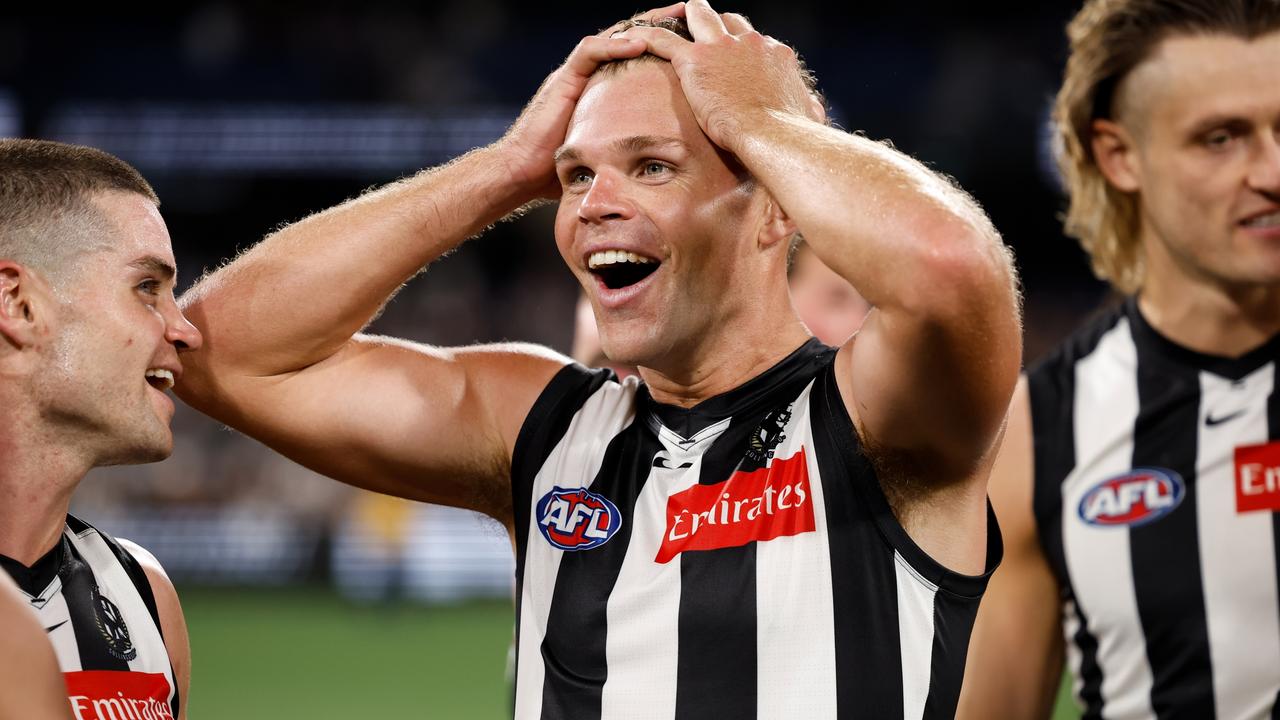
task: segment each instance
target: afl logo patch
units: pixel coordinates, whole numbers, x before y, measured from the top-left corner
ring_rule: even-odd
[[[615,505],[605,497],[582,488],[566,489],[555,487],[538,501],[535,509],[539,530],[551,545],[562,550],[577,551],[593,549],[607,542],[621,526],[621,514]]]
[[[1135,527],[1155,521],[1173,511],[1181,502],[1185,494],[1185,483],[1179,474],[1169,469],[1149,467],[1133,469],[1126,473],[1103,480],[1086,492],[1080,502],[1078,512],[1081,519],[1094,526],[1126,526]]]

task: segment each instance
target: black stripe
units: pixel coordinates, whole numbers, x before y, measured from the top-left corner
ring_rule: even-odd
[[[1033,503],[1037,532],[1046,560],[1058,581],[1060,602],[1074,607],[1078,628],[1071,639],[1080,654],[1080,701],[1084,704],[1085,718],[1100,718],[1102,709],[1101,689],[1103,676],[1097,657],[1098,641],[1088,630],[1087,617],[1077,602],[1065,558],[1062,522],[1062,484],[1075,466],[1075,375],[1077,363],[1094,352],[1107,332],[1113,330],[1124,315],[1117,309],[1103,315],[1077,332],[1055,352],[1028,371],[1028,387],[1033,439],[1034,474]]]
[[[516,546],[516,577],[518,586],[516,597],[520,597],[519,586],[522,582],[533,485],[539,470],[569,426],[577,411],[606,382],[617,378],[610,370],[590,370],[578,364],[570,364],[561,369],[551,380],[535,402],[523,424],[513,449],[511,485]]]
[[[606,658],[607,622],[607,604],[628,549],[636,500],[651,471],[653,458],[661,448],[658,438],[644,423],[637,420],[610,441],[600,469],[589,489],[610,499],[622,514],[622,525],[605,544],[590,550],[563,553],[556,578],[541,652],[545,668],[541,718],[545,720],[590,720],[601,716],[602,690],[608,674]]]
[[[923,717],[927,720],[951,720],[955,715],[963,679],[969,644],[981,596],[959,594],[944,587],[939,589],[934,598],[934,635],[932,649],[929,687]],[[1003,555],[1003,543],[994,511],[988,502],[987,515],[987,545],[986,578],[996,569]]]
[[[160,621],[157,604],[150,581],[140,563],[113,537],[108,534],[94,528],[94,530],[105,543],[123,567],[145,605],[163,641],[163,628]],[[70,521],[75,520],[74,516],[68,516],[68,525],[73,527]],[[86,527],[92,527],[82,521]]]
[[[678,648],[675,720],[703,720],[709,717],[740,718],[744,720],[757,716],[757,687],[756,542],[742,546],[706,551],[686,551],[681,554],[681,583],[678,622]],[[704,453],[698,483],[707,485],[725,482],[736,469],[751,471],[760,465],[742,465],[750,438],[766,415],[765,411],[733,416],[729,425]]]
[[[1151,704],[1158,718],[1211,718],[1215,716],[1206,614],[1198,539],[1196,468],[1198,438],[1200,385],[1197,371],[1166,363],[1155,365],[1139,344],[1137,379],[1139,411],[1134,428],[1133,466],[1167,468],[1178,472],[1184,480],[1185,497],[1176,509],[1155,522],[1129,528],[1130,550],[1135,596],[1153,679]]]
[[[903,717],[902,655],[898,621],[896,568],[892,552],[878,530],[875,513],[890,515],[883,521],[896,523],[878,486],[874,470],[858,446],[856,435],[840,398],[832,367],[818,375],[810,400],[812,428],[824,498],[832,576],[834,642],[836,657],[838,719]]]
[[[136,558],[131,554],[113,537],[95,528],[98,535],[104,541],[123,567],[148,610],[163,643],[164,634],[153,589],[144,570]],[[174,679],[173,692],[170,708],[175,718],[180,715],[181,701],[181,690],[177,685],[177,676],[173,668],[171,658],[167,658],[171,675]],[[69,515],[68,524],[77,519]]]
[[[559,370],[535,402],[522,426],[513,450],[511,486],[515,543],[515,626],[516,650],[513,671],[512,697],[514,708],[515,686],[519,681],[519,645],[524,569],[532,501],[532,489],[538,470],[564,434],[578,409],[606,382],[615,378],[611,371],[591,371],[574,363]]]
[[[69,541],[64,537],[64,561],[59,573],[62,583],[62,594],[67,604],[71,623],[75,634],[81,666],[87,670],[110,670],[129,671],[128,662],[110,653],[106,638],[98,623],[98,584],[90,566]]]

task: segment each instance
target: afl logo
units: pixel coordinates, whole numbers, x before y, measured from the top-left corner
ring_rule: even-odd
[[[1128,473],[1103,480],[1085,493],[1078,507],[1079,516],[1087,523],[1096,526],[1140,526],[1154,521],[1173,511],[1181,502],[1185,494],[1185,484],[1180,475],[1172,470],[1152,467],[1133,468]]]
[[[540,499],[536,507],[536,516],[540,531],[552,546],[567,551],[578,551],[596,548],[608,541],[621,526],[621,515],[616,506],[605,497],[582,488],[566,489],[555,487]]]

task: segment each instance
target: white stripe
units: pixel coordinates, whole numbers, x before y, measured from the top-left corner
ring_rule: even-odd
[[[101,593],[117,607],[128,630],[131,643],[137,651],[136,657],[127,663],[131,671],[164,675],[170,687],[168,701],[172,701],[176,686],[172,673],[171,662],[160,631],[132,580],[108,545],[94,529],[78,535],[70,532],[65,533],[77,551],[90,566]]]
[[[60,577],[57,583],[57,591],[50,596],[48,601],[37,613],[39,620],[44,628],[59,626],[52,631],[47,633],[54,648],[60,669],[64,672],[75,672],[83,669],[74,627],[70,620],[70,615],[66,600],[61,590]]]
[[[683,447],[677,434],[655,421],[655,428],[667,459],[666,468],[654,468],[642,489],[630,517],[631,539],[607,607],[606,659],[608,671],[602,694],[602,720],[646,720],[675,717],[681,582],[681,564],[679,556],[663,564],[655,560],[666,529],[666,507],[669,496],[686,490],[698,483],[704,451],[729,426],[728,418],[694,435],[696,441]],[[685,462],[692,463],[687,469],[678,467]]]
[[[894,554],[897,595],[897,611],[902,659],[903,703],[903,720],[916,720],[923,718],[931,677],[931,665],[934,634],[934,602],[938,587],[915,572],[903,557],[895,550]]]
[[[832,580],[823,484],[812,439],[809,398],[813,387],[812,381],[792,406],[792,417],[785,431],[785,441],[776,448],[774,458],[788,458],[805,448],[816,531],[756,543],[757,671],[757,717],[761,720],[796,718],[815,720],[836,717],[836,661]]]
[[[540,498],[556,486],[569,488],[589,486],[600,468],[608,443],[634,420],[634,395],[638,386],[638,380],[630,378],[623,384],[607,382],[589,398],[572,420],[565,435],[559,440],[536,476],[528,510],[530,520],[527,534],[521,606],[518,669],[516,681],[515,717],[534,718],[540,716],[545,673],[541,651],[562,551],[553,548],[542,535],[537,524],[536,506]]]
[[[1133,581],[1127,526],[1099,527],[1086,524],[1076,512],[1083,495],[1100,481],[1132,469],[1133,428],[1138,412],[1137,355],[1127,319],[1123,319],[1103,336],[1095,351],[1075,364],[1074,430],[1076,466],[1063,483],[1062,524],[1065,559],[1077,602],[1085,614],[1089,632],[1098,640],[1097,659],[1103,675],[1101,691],[1105,718],[1154,718],[1149,698],[1153,678],[1145,650]]]
[[[1236,512],[1234,447],[1262,443],[1267,441],[1266,401],[1273,388],[1273,367],[1269,364],[1234,386],[1230,380],[1202,372],[1196,487],[1200,553],[1215,702],[1218,718],[1268,718],[1280,684],[1280,621],[1277,616],[1277,593],[1272,511]],[[1242,416],[1210,426],[1205,420],[1208,415],[1221,418],[1243,410]]]
[[[1072,682],[1072,695],[1075,699],[1078,707],[1082,705],[1080,701],[1083,686],[1081,670],[1083,658],[1079,648],[1071,640],[1079,630],[1080,624],[1074,601],[1068,600],[1062,605],[1063,617],[1062,624],[1065,638],[1067,638],[1065,645],[1066,666]]]

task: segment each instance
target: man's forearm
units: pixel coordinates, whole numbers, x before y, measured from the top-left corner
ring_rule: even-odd
[[[964,192],[915,161],[885,145],[820,124],[801,116],[772,113],[743,133],[734,150],[751,172],[766,186],[796,224],[820,259],[856,286],[868,301],[882,309],[939,305],[952,300],[943,285],[971,298],[972,284],[1012,284],[1006,251],[986,216]]]
[[[447,165],[424,172],[315,215],[276,232],[232,262],[201,281],[181,299],[187,315],[203,330],[207,341],[192,369],[217,365],[220,370],[266,377],[304,368],[331,356],[374,317],[388,298],[421,268],[535,197],[530,190],[516,186],[497,146],[472,152]]]

